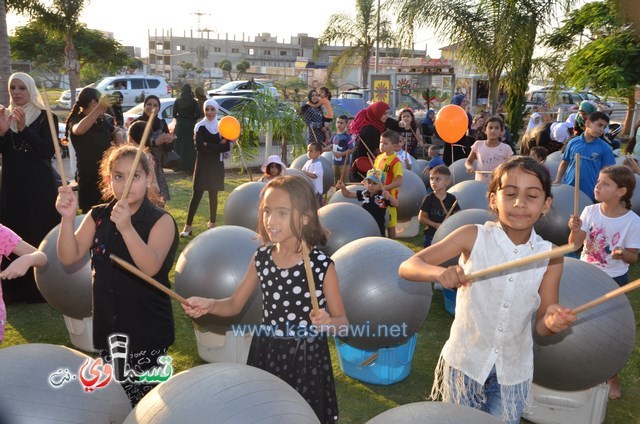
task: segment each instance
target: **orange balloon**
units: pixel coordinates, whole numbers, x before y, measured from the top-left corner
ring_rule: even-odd
[[[233,116],[228,115],[219,120],[218,126],[219,132],[222,138],[229,140],[235,140],[239,137],[241,129],[239,121]]]
[[[448,143],[452,144],[460,140],[465,134],[468,128],[468,119],[467,114],[464,109],[457,105],[453,104],[449,104],[440,109],[436,116],[435,123],[436,130],[441,139]]]

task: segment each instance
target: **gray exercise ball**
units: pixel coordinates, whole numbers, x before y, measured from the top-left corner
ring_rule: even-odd
[[[295,389],[279,378],[258,368],[234,363],[216,363],[197,366],[177,374],[167,381],[157,386],[143,398],[125,420],[124,424],[151,424],[198,423],[214,422],[220,424],[242,423],[293,424],[319,423],[315,413],[305,400]]]
[[[341,248],[332,255],[340,284],[340,289],[350,326],[361,331],[370,331],[359,336],[353,335],[343,340],[348,344],[361,350],[374,350],[385,347],[394,347],[404,343],[420,329],[426,318],[431,304],[432,290],[431,284],[410,282],[398,276],[398,268],[402,262],[413,256],[414,252],[400,242],[382,237],[367,237],[349,243]]]
[[[325,157],[321,155],[318,159],[321,161],[323,170],[323,193],[327,193],[330,188],[334,185],[333,171],[332,166],[332,162]],[[291,163],[290,168],[301,170],[305,164],[309,159],[306,153],[300,156],[299,156]]]
[[[430,186],[429,175],[428,171],[424,176],[423,172],[428,166],[428,161],[424,159],[417,159],[414,163],[411,170],[419,176],[425,185],[425,188],[429,189]]]
[[[398,222],[404,222],[409,221],[418,215],[422,202],[427,193],[426,188],[421,178],[415,172],[404,170],[403,175],[403,182],[398,191],[398,200],[399,204],[397,211]]]
[[[566,184],[552,185],[551,191],[553,196],[553,202],[551,208],[547,214],[539,219],[534,226],[536,233],[540,235],[543,239],[550,241],[559,246],[567,243],[570,232],[568,225],[570,215],[573,214],[574,204],[574,187]],[[578,214],[580,215],[584,208],[592,204],[591,198],[581,191],[578,198],[579,199]]]
[[[48,233],[40,244],[39,249],[47,255],[48,260],[45,266],[35,268],[35,279],[39,290],[49,305],[62,314],[69,317],[80,320],[92,316],[92,275],[89,251],[85,254],[81,260],[71,266],[64,266],[59,260],[56,247],[60,226],[58,225]],[[75,217],[74,228],[78,229],[85,215]]]
[[[347,198],[342,194],[341,190],[337,190],[332,196],[327,203],[330,204],[341,202],[345,202],[353,204],[361,207],[361,202],[356,199],[358,198]],[[364,185],[360,184],[352,184],[347,186],[347,190],[354,193],[359,190],[365,190]]]
[[[553,390],[568,391],[586,390],[604,382],[619,372],[623,368],[630,357],[635,346],[636,328],[633,309],[626,295],[622,295],[577,315],[578,320],[566,330],[548,337],[534,336],[534,383]],[[560,287],[559,304],[572,309],[598,298],[619,287],[615,281],[605,273],[589,263],[572,258],[565,258]]]
[[[266,183],[254,181],[243,184],[237,187],[230,193],[224,206],[224,224],[243,227],[255,231],[257,227],[259,208],[260,194]]]
[[[464,181],[475,181],[475,174],[471,173],[467,173],[465,166],[466,158],[461,158],[452,163],[449,167],[452,175],[452,182],[454,185],[460,183]]]
[[[367,424],[473,424],[498,424],[503,422],[500,419],[480,410],[465,406],[451,403],[435,402],[425,402],[412,403],[396,407],[380,414],[368,421]]]
[[[176,264],[175,273],[175,288],[177,293],[184,297],[197,296],[218,299],[226,298],[232,295],[244,277],[255,252],[260,243],[257,239],[257,233],[243,227],[225,225],[205,231],[194,238],[185,248],[180,255]],[[260,288],[256,288],[239,315],[231,317],[220,317],[209,314],[194,320],[196,324],[210,331],[221,333],[227,331],[232,324],[259,324],[261,320],[261,310],[262,306]]]
[[[320,155],[329,161],[329,163],[333,165],[334,154],[333,151],[325,151]]]
[[[345,202],[339,202],[326,205],[319,209],[318,214],[321,225],[328,233],[327,245],[323,247],[323,251],[330,256],[340,248],[352,241],[362,238],[380,236],[380,230],[375,220],[372,215],[360,206]]]
[[[636,214],[640,215],[640,175],[636,174],[635,173],[636,185],[633,194],[631,198],[631,208]]]
[[[473,180],[459,182],[446,191],[457,197],[458,204],[462,210],[471,209],[488,209],[488,204],[487,195],[488,187],[486,183]]]
[[[552,181],[554,181],[557,175],[559,165],[561,160],[561,156],[554,156],[553,158],[549,159],[550,156],[548,156],[544,163],[545,166],[549,172]],[[555,152],[553,154],[557,153],[559,152]]]
[[[494,221],[497,219],[496,215],[486,209],[465,209],[457,212],[453,214],[443,222],[435,232],[432,242],[434,244],[440,241],[457,229],[465,225],[474,224],[484,224],[488,221]],[[443,266],[450,266],[458,264],[458,256],[449,260],[444,263]]]
[[[78,351],[62,346],[47,344],[21,344],[0,349],[0,423],[102,423],[107,424],[123,422],[131,410],[130,403],[121,385],[113,380],[103,387],[96,388],[90,393],[86,392],[80,381],[80,369],[90,357]],[[102,374],[99,381],[104,381]]]

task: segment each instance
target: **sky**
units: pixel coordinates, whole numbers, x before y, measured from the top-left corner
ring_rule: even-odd
[[[182,34],[183,30],[209,29],[213,31],[209,37],[216,37],[217,32],[222,38],[228,33],[231,39],[234,33],[238,39],[243,34],[253,37],[264,32],[268,32],[278,37],[278,41],[290,42],[290,37],[302,33],[318,37],[326,27],[331,14],[342,12],[355,16],[355,0],[321,0],[313,10],[313,16],[309,12],[310,8],[304,7],[305,3],[298,0],[271,0],[268,7],[251,7],[256,4],[266,4],[255,0],[250,2],[186,0],[175,2],[150,2],[135,0],[93,0],[86,3],[80,18],[89,28],[113,32],[115,39],[125,45],[131,45],[143,48],[143,56],[146,55],[148,30],[153,34],[155,30],[172,29],[174,35]],[[415,48],[424,49],[426,44],[429,56],[440,57],[438,48],[442,46],[432,32],[422,30],[415,36]],[[9,14],[7,21],[10,33],[16,26],[25,25],[28,19]]]

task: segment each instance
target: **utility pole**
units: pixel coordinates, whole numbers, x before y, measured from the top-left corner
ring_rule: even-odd
[[[376,37],[375,58],[374,73],[378,74],[379,60],[379,49],[380,27],[380,0],[377,0],[377,18]]]

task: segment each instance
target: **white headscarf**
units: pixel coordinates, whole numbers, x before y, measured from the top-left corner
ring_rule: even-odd
[[[569,138],[569,131],[571,127],[565,122],[554,122],[550,128],[550,134],[552,139],[563,144],[566,143]]]
[[[574,128],[575,126],[575,121],[577,113],[573,113],[569,115],[565,122],[570,128]]]
[[[213,120],[209,120],[206,116],[206,108],[213,106],[218,113],[219,109],[219,105],[214,99],[209,99],[204,102],[203,111],[205,115],[203,119],[195,125],[194,129],[194,133],[198,133],[197,132],[202,125],[212,134],[218,134],[218,123],[217,116]]]
[[[25,125],[28,126],[36,120],[40,115],[42,110],[45,110],[44,103],[40,94],[32,77],[25,73],[17,72],[11,75],[9,79],[8,86],[9,93],[11,93],[11,84],[14,79],[19,80],[25,84],[30,96],[30,100],[26,105],[21,106],[25,113]],[[18,132],[16,120],[12,120],[10,123],[10,127],[13,132]],[[20,106],[15,105],[11,99],[9,109],[10,113]]]
[[[536,127],[542,124],[542,118],[540,114],[538,113],[533,113],[530,118],[527,128],[526,132],[529,132]]]

